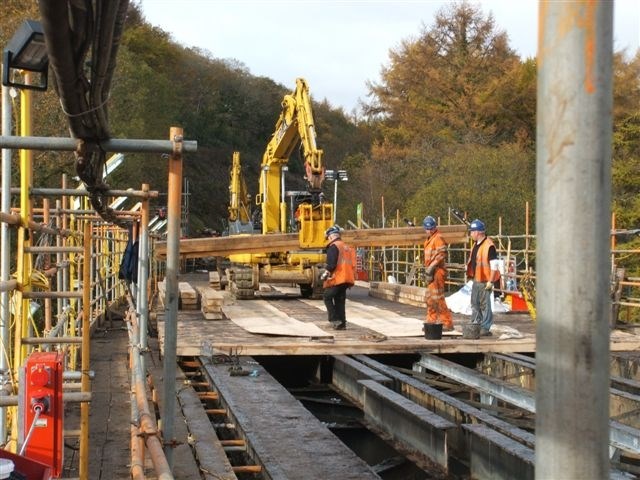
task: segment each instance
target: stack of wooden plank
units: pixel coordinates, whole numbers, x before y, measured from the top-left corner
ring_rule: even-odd
[[[406,285],[381,282],[371,282],[370,284],[369,295],[374,297],[426,308],[426,289],[422,287],[410,286]]]
[[[198,296],[196,291],[189,283],[185,282],[179,282],[178,286],[179,292],[180,303],[181,309],[186,310],[197,310],[198,306]]]
[[[222,292],[209,287],[199,287],[198,291],[201,297],[201,310],[206,320],[219,320],[223,318],[222,310],[222,306],[224,303],[224,296]]]
[[[216,271],[210,271],[209,274],[209,285],[212,289],[217,290],[221,290],[221,286],[220,277],[219,273]]]

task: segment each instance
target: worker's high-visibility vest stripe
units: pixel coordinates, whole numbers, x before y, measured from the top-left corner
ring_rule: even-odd
[[[333,273],[332,277],[324,281],[323,286],[326,288],[342,284],[354,285],[355,279],[356,254],[355,249],[347,245],[341,240],[337,240],[332,243],[338,248],[339,252],[338,260],[336,268]]]

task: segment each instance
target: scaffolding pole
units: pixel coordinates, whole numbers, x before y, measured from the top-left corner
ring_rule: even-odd
[[[609,231],[611,196],[613,1],[580,1],[569,2],[540,1],[540,32],[538,58],[537,159],[537,297],[536,448],[535,475],[537,479],[562,478],[566,479],[609,478],[608,438],[609,333]]]
[[[181,193],[183,164],[181,147],[183,132],[181,128],[172,127],[170,131],[170,137],[175,146],[169,161],[168,200],[167,216],[168,222],[166,271],[165,326],[165,335],[163,371],[163,393],[162,428],[165,445],[165,455],[168,463],[173,469],[174,428],[173,421],[176,399],[175,388],[177,353],[178,285],[178,277],[180,261],[181,211]]]
[[[8,360],[10,339],[10,317],[9,292],[0,289],[0,349],[0,375],[7,375],[10,367]],[[1,196],[1,204],[0,213],[9,214],[11,201],[9,190],[11,185],[11,164],[12,150],[3,147],[2,151]],[[10,246],[9,224],[0,221],[0,282],[8,282],[10,278]],[[2,86],[2,136],[11,135],[12,123],[12,107],[8,87]],[[7,436],[6,410],[3,408],[0,412],[0,439],[4,440]]]

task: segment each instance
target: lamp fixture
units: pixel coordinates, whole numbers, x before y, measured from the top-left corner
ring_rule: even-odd
[[[43,91],[47,89],[49,60],[43,31],[41,23],[33,20],[25,20],[18,30],[11,39],[3,52],[2,85],[7,86],[14,86],[18,88],[30,89]],[[21,76],[17,70],[21,70],[33,73],[39,74],[30,84],[18,81]]]

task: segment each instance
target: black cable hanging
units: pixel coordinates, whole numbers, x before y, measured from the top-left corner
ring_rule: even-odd
[[[124,25],[129,0],[66,0],[62,1],[38,0],[49,58],[62,108],[68,119],[71,136],[81,140],[75,153],[77,174],[86,186],[92,206],[104,220],[122,226],[126,225],[108,205],[108,200],[104,193],[110,188],[103,180],[107,154],[100,146],[102,141],[110,139],[107,108],[111,82],[116,63],[116,57]],[[86,75],[86,55],[91,50],[89,76]]]

